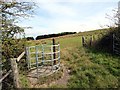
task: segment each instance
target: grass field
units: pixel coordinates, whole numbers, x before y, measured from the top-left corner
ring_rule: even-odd
[[[68,49],[62,53],[64,54],[62,60],[64,60],[66,64],[66,65],[70,71],[70,75],[71,77],[68,83],[68,87],[73,88],[73,87],[78,88],[97,88],[95,87],[104,88],[112,88],[119,87],[120,79],[120,75],[119,77],[120,71],[120,67],[118,63],[120,58],[112,56],[106,53],[100,52],[94,50],[90,50],[79,47],[80,48]],[[73,51],[74,49],[74,53]]]
[[[81,35],[78,34],[74,35],[68,36],[56,38],[56,42],[58,42],[60,43],[61,51],[61,61],[70,72],[69,71],[70,78],[68,81],[67,86],[62,85],[64,86],[62,87],[77,88],[114,88],[119,87],[120,89],[120,67],[119,63],[120,57],[111,55],[111,54],[104,52],[100,51],[90,48],[83,48],[82,46],[81,39]],[[29,46],[37,44],[35,45],[41,44],[41,42],[44,42],[51,43],[52,40],[51,39],[47,39],[45,40],[33,41],[29,41],[28,44]],[[56,86],[59,87],[59,85]]]

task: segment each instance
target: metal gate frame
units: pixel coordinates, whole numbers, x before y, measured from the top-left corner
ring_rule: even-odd
[[[60,44],[54,45],[48,45],[44,44],[42,45],[38,45],[34,46],[26,47],[26,52],[27,60],[28,68],[29,70],[36,69],[37,74],[38,73],[38,69],[42,68],[43,67],[45,62],[50,62],[51,63],[51,67],[52,71],[56,69],[56,71],[59,67],[60,69]],[[46,60],[44,56],[46,55],[50,55],[52,57],[48,60]],[[50,52],[45,52],[45,48],[49,48],[50,50]],[[31,48],[34,48],[35,51],[33,52],[30,51]],[[57,49],[58,50],[54,52],[53,48],[54,49],[55,46]],[[30,60],[35,59],[35,63],[31,63],[33,62]],[[34,58],[30,56],[32,55],[30,54],[34,54],[35,55]],[[54,58],[55,53],[56,54],[58,54],[57,57]],[[59,61],[55,64],[54,65],[54,61]],[[36,66],[32,68],[31,66],[34,65]]]

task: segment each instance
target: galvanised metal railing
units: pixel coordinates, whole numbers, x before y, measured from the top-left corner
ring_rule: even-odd
[[[60,44],[54,45],[48,45],[44,44],[42,45],[38,45],[34,46],[26,47],[26,52],[27,60],[28,68],[29,70],[36,69],[37,73],[39,71],[37,70],[45,66],[47,67],[47,66],[51,67],[52,72],[54,69],[58,69],[60,64]]]

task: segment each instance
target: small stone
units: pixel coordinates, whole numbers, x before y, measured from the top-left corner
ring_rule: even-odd
[[[70,70],[68,70],[68,73],[70,73]]]

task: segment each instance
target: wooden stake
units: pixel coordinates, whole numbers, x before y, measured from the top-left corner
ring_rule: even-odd
[[[90,46],[92,46],[92,36],[90,36]]]
[[[11,58],[10,62],[11,60],[12,73],[13,73],[12,76],[13,74],[13,79],[14,87],[16,88],[20,88],[19,81],[19,76],[18,69],[16,61],[18,59],[15,58]]]
[[[113,43],[113,55],[114,53],[114,38],[115,40],[114,36],[115,37],[114,33],[112,38],[113,42],[112,45]]]
[[[82,42],[83,48],[85,45],[85,43],[84,36],[82,36]]]
[[[56,52],[55,48],[54,44],[55,46],[55,39],[53,37],[53,51],[54,55],[53,53],[53,59],[57,58],[56,57],[55,51]],[[56,65],[56,60],[54,60],[54,65]]]
[[[0,80],[2,77],[2,61],[0,56]],[[2,82],[0,82],[0,90],[2,89]],[[1,53],[0,51],[0,55],[1,57]]]

